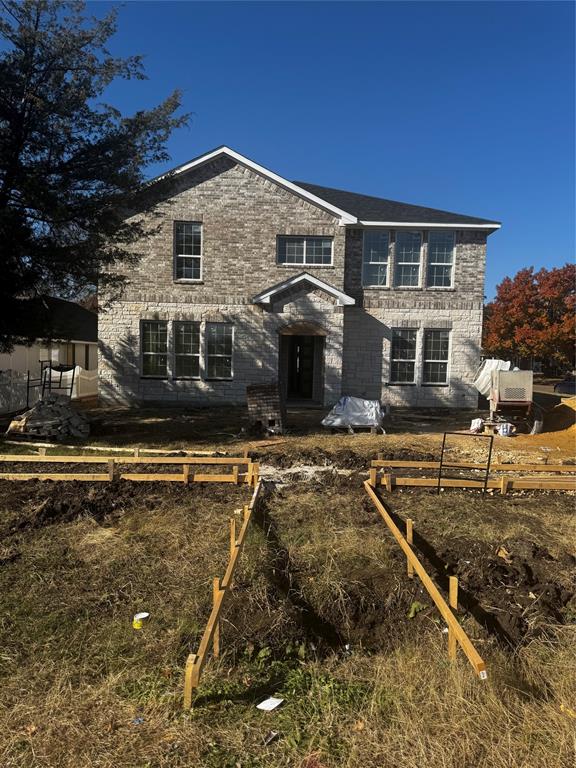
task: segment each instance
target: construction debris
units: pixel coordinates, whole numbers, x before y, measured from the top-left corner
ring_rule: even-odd
[[[49,393],[45,398],[39,401],[30,409],[12,420],[7,430],[7,434],[15,434],[53,438],[59,440],[70,437],[85,439],[90,435],[90,428],[88,420],[83,414],[76,411],[71,405],[68,397]]]

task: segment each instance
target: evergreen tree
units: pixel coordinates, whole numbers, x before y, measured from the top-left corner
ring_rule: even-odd
[[[187,122],[187,116],[177,116],[181,95],[176,91],[155,108],[128,116],[101,100],[114,79],[145,79],[140,55],[122,59],[112,57],[105,45],[116,29],[115,11],[101,19],[86,19],[84,3],[65,0],[0,0],[0,8],[0,152],[0,347],[9,348],[19,323],[22,297],[50,294],[74,298],[99,283],[112,293],[122,289],[122,278],[114,272],[114,265],[136,258],[129,245],[147,234],[142,223],[126,221],[125,213],[137,205],[146,207],[144,170],[151,164],[167,160],[166,142],[173,130]]]

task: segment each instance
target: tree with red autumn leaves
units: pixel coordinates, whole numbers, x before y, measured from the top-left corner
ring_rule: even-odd
[[[559,365],[574,367],[576,338],[575,320],[576,298],[576,265],[567,263],[564,267],[548,270],[543,268],[536,273],[532,267],[522,269],[512,278],[507,277],[497,287],[496,298],[485,306],[483,336],[483,347],[485,354],[511,359],[534,357],[552,361]]]

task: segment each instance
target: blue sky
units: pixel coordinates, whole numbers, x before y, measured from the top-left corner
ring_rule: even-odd
[[[502,230],[489,238],[486,295],[491,299],[497,282],[525,266],[553,268],[575,258],[574,195],[574,4],[565,2],[129,2],[119,8],[118,33],[108,46],[114,54],[144,53],[148,81],[118,83],[111,88],[107,99],[126,113],[153,106],[175,88],[183,90],[183,109],[194,113],[190,128],[178,131],[169,143],[173,166],[224,143],[286,177],[503,221]],[[88,9],[99,16],[113,4],[93,1]]]

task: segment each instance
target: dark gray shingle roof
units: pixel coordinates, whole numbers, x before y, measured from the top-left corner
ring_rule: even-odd
[[[360,220],[410,223],[463,224],[494,224],[496,228],[500,222],[435,209],[346,191],[317,185],[299,181],[293,183],[331,204],[355,216]]]

